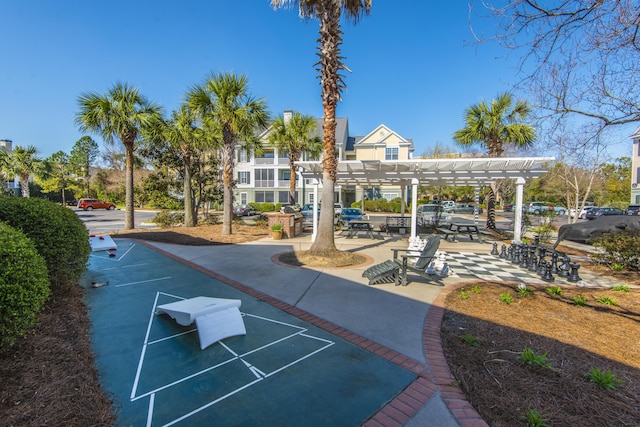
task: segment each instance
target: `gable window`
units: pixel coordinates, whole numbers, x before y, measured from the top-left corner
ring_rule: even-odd
[[[398,147],[387,147],[385,150],[385,160],[398,160]]]
[[[238,184],[250,184],[250,172],[248,171],[242,171],[238,172]]]

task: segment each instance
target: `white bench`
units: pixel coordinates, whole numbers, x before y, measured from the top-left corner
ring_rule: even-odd
[[[186,327],[196,321],[201,350],[216,342],[228,337],[240,335],[246,335],[246,329],[239,308],[241,304],[241,300],[206,297],[201,296],[157,306],[156,314],[166,313],[179,324]]]

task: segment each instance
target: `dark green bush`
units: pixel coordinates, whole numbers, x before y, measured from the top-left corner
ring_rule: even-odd
[[[18,337],[24,336],[30,327],[35,323],[38,313],[46,301],[50,291],[46,264],[43,258],[38,252],[33,243],[24,233],[0,221],[0,347],[13,345]]]
[[[640,253],[638,248],[640,248],[640,232],[630,232],[629,231],[614,233],[607,233],[600,237],[593,239],[593,246],[603,251],[593,254],[593,258],[603,261],[611,265],[616,264],[622,266],[625,270],[634,271],[640,271]]]
[[[184,223],[184,212],[174,212],[163,210],[154,217],[153,222],[162,228],[166,228],[182,224]]]
[[[86,269],[90,248],[87,230],[78,216],[70,209],[42,199],[14,197],[0,197],[0,220],[20,230],[32,240],[39,253],[45,260],[47,266],[49,278],[52,286],[59,286],[77,283],[79,279]]]

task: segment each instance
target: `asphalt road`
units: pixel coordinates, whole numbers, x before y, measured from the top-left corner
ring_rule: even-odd
[[[110,211],[108,210],[100,210],[84,211],[75,207],[71,208],[84,223],[90,234],[100,234],[118,231],[124,229],[125,217],[125,211],[118,209]],[[156,224],[146,224],[157,215],[157,211],[134,210],[134,228],[157,228]]]

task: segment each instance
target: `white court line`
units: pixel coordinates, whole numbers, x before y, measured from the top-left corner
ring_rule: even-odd
[[[148,265],[148,263],[142,263],[140,264],[134,264],[122,266],[115,267],[109,268],[103,268],[102,271],[118,270],[126,268],[131,268],[143,266]]]
[[[197,331],[197,328],[195,328],[190,330],[173,335],[172,335],[162,338],[152,341],[148,342],[148,345],[156,344],[157,343],[179,337],[180,336],[189,334]]]
[[[159,293],[156,293],[156,295],[151,313],[151,316],[147,328],[143,344],[142,349],[134,382],[131,395],[131,400],[135,395],[137,388],[138,384],[145,353],[146,353],[147,344],[152,324],[153,316],[155,316],[155,308],[159,297]]]
[[[154,406],[155,398],[155,394],[152,394],[150,397],[148,413],[146,427],[151,427],[152,423],[152,419]]]
[[[135,282],[133,282],[117,285],[114,287],[123,287],[135,285],[140,284],[148,283],[157,281],[171,279],[172,277],[170,276],[166,276],[168,277],[165,277],[154,279],[147,280]]]

